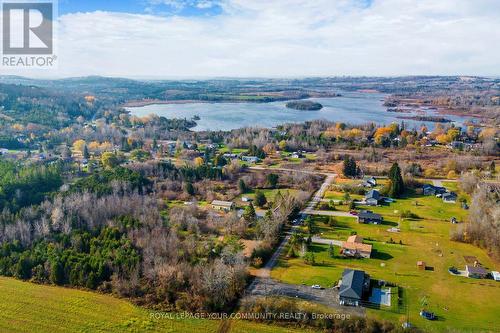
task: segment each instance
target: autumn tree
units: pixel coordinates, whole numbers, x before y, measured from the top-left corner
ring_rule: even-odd
[[[110,169],[115,167],[119,165],[120,161],[116,154],[110,152],[106,152],[102,154],[101,158],[101,162],[105,168]]]

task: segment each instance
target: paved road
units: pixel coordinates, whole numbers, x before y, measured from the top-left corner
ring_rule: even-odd
[[[261,280],[257,278],[270,278],[270,273],[273,268],[277,263],[282,252],[289,240],[291,236],[297,229],[299,225],[294,225],[291,231],[287,234],[278,247],[272,256],[268,261],[264,267],[256,271],[255,274],[256,277],[252,283],[248,286],[247,290],[251,290],[255,288],[257,284],[259,284]],[[320,188],[315,194],[308,205],[306,209],[301,212],[301,214],[308,214],[308,210],[313,209],[322,198],[326,190],[335,178],[337,176],[333,174],[329,174]]]
[[[318,303],[338,310],[343,313],[348,313],[358,316],[364,316],[365,312],[364,308],[345,307],[338,304],[338,291],[330,286],[322,286],[329,288],[321,289],[313,289],[311,286],[287,284],[279,282],[270,278],[271,271],[278,261],[282,252],[289,240],[291,236],[297,229],[300,225],[294,225],[290,231],[281,242],[275,252],[264,267],[255,272],[256,276],[252,282],[247,288],[245,297],[274,296],[284,296],[297,298]],[[315,194],[306,208],[301,212],[303,215],[317,212],[312,209],[322,200],[325,191],[337,175],[329,174],[320,188]],[[342,242],[337,240],[328,240],[317,237],[313,237],[312,241],[317,243],[326,244],[333,244],[341,247]],[[342,212],[331,212],[334,213],[344,213]]]
[[[323,183],[320,188],[314,195],[310,201],[306,208],[302,213],[305,214],[310,214],[310,211],[313,211],[317,204],[322,200],[325,193],[328,188],[334,180],[336,176],[337,175],[331,174],[327,176],[327,177]]]
[[[442,180],[437,179],[433,179],[432,182],[434,186],[439,187],[443,187]]]

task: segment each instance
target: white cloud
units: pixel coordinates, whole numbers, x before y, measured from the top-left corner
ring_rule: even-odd
[[[60,60],[58,76],[101,75],[140,77],[260,76],[357,75],[454,74],[500,75],[500,22],[495,14],[500,12],[500,2],[492,0],[375,0],[368,8],[361,0],[224,0],[221,4],[225,12],[221,15],[206,17],[169,17],[101,12],[70,14],[60,17],[59,48]],[[202,1],[208,6],[212,1]]]

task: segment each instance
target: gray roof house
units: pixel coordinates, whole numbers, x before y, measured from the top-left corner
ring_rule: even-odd
[[[383,218],[381,215],[374,213],[370,211],[360,211],[358,215],[357,216],[358,223],[367,223],[380,224],[383,222]]]
[[[455,203],[458,197],[456,193],[452,192],[447,192],[443,194],[442,197],[443,202],[448,203]]]
[[[367,187],[375,187],[377,184],[377,182],[375,178],[373,177],[367,177],[363,180],[362,185],[362,186]]]
[[[469,278],[485,278],[488,274],[489,272],[484,268],[480,266],[474,266],[466,265],[466,273]]]
[[[369,275],[368,275],[363,271],[357,270],[345,269],[343,273],[339,291],[339,301],[340,305],[360,306],[364,295],[369,291],[370,281]]]
[[[424,184],[422,190],[423,188],[423,194],[427,196],[429,195],[433,195],[442,194],[446,192],[446,190],[444,187],[440,187],[429,184]]]
[[[381,199],[380,194],[381,193],[377,190],[373,189],[373,190],[368,191],[366,195],[365,196],[365,201],[367,205],[374,206],[378,205],[379,200]]]

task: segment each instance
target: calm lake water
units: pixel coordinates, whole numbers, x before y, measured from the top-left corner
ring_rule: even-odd
[[[171,119],[176,118],[185,118],[190,119],[196,115],[201,118],[193,130],[197,131],[210,130],[230,130],[245,127],[263,127],[270,128],[280,124],[301,122],[320,119],[356,124],[360,124],[372,122],[379,124],[389,124],[393,122],[401,123],[403,121],[413,127],[419,128],[424,123],[430,128],[434,127],[435,123],[398,119],[397,116],[406,116],[411,115],[390,112],[383,106],[384,94],[349,92],[344,92],[342,97],[328,98],[317,98],[311,99],[322,104],[324,108],[318,111],[302,111],[289,109],[285,107],[286,102],[258,103],[200,103],[178,104],[158,104],[141,107],[133,107],[127,108],[133,115],[140,116],[155,114]],[[465,119],[459,117],[447,116],[445,117],[461,125]],[[433,110],[428,113],[432,114]]]

